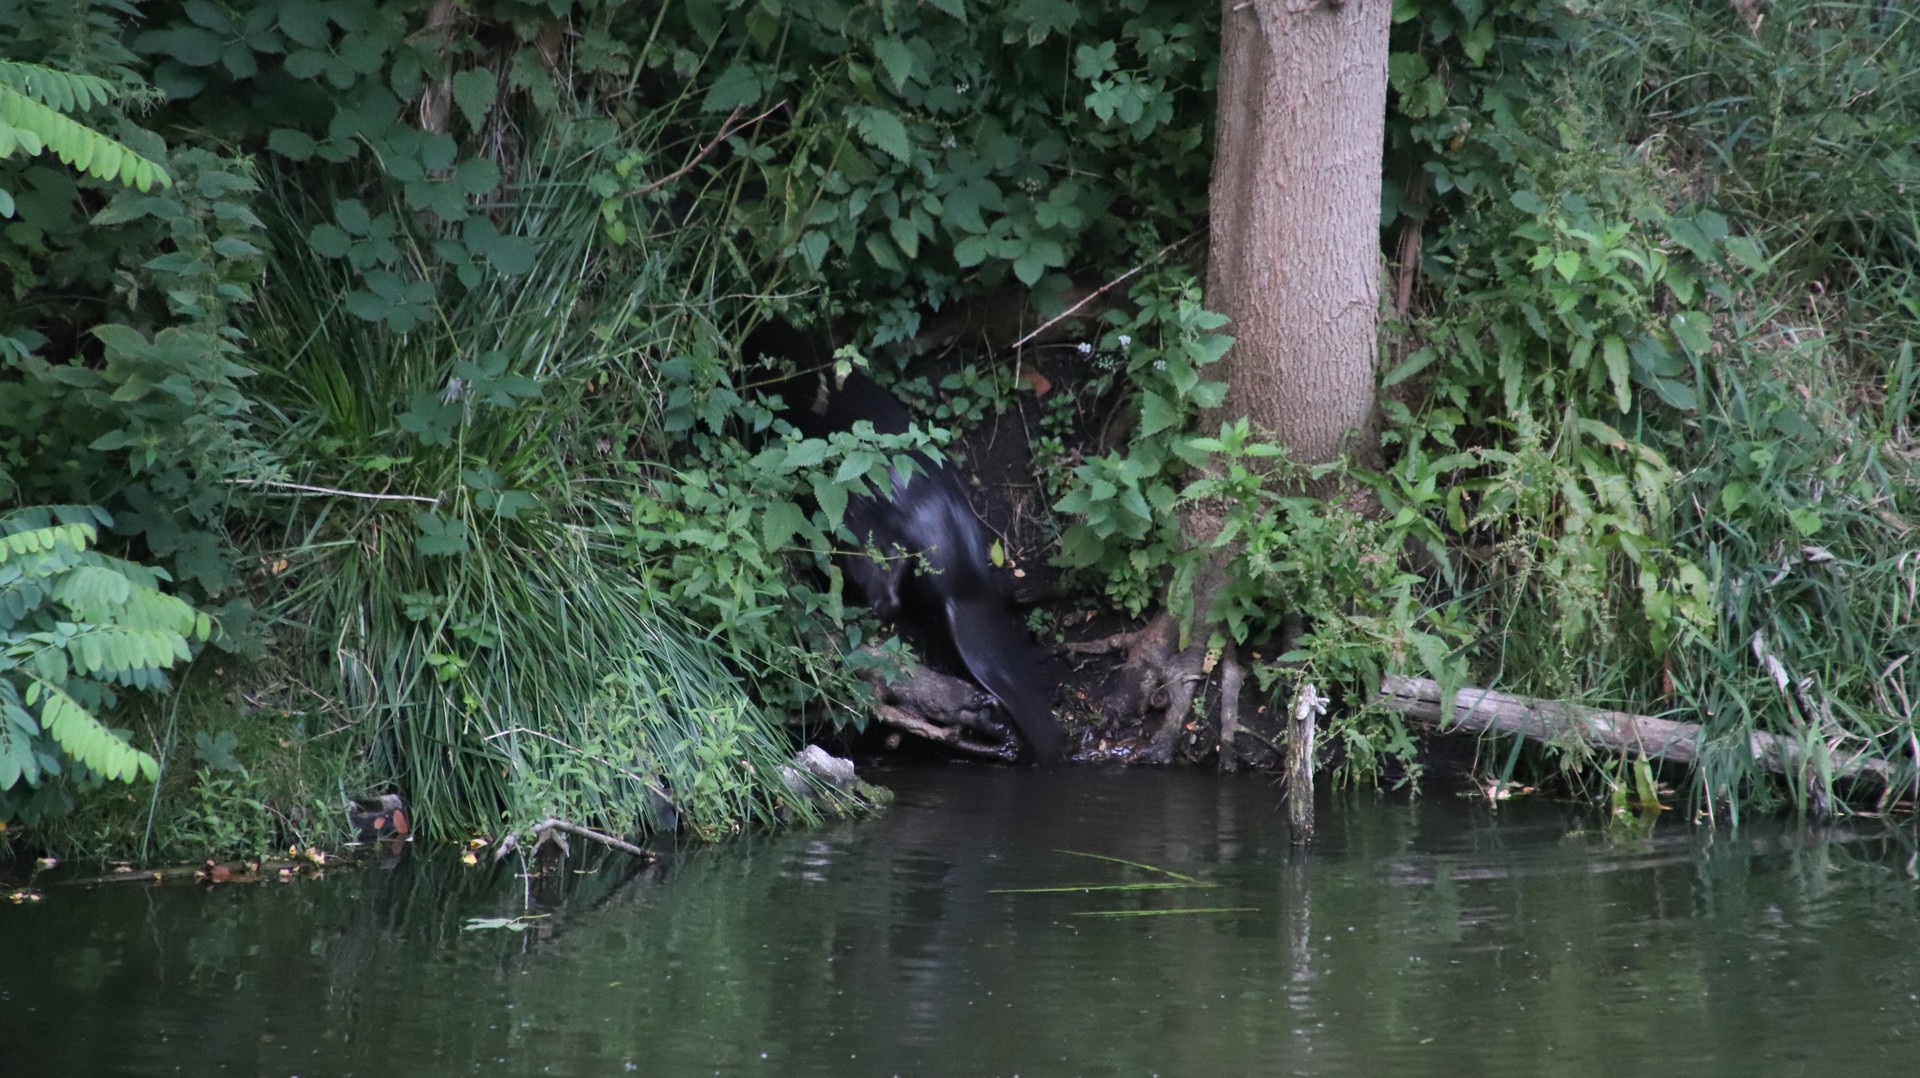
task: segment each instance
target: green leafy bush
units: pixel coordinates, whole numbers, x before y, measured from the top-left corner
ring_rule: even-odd
[[[1911,14],[1820,0],[1774,5],[1754,24],[1732,6],[1660,5],[1591,9],[1577,25],[1558,4],[1401,3],[1393,65],[1392,166],[1407,180],[1389,195],[1389,223],[1432,220],[1419,250],[1429,289],[1413,293],[1412,346],[1392,368],[1387,506],[1429,518],[1428,546],[1449,550],[1465,610],[1477,621],[1476,681],[1702,721],[1704,767],[1694,790],[1710,808],[1765,796],[1748,735],[1759,731],[1795,739],[1816,764],[1787,785],[1802,806],[1832,807],[1836,761],[1858,750],[1904,768],[1901,745],[1913,729],[1910,618],[1900,602],[1915,504],[1910,430],[1914,259],[1908,194],[1912,135],[1920,121],[1920,37]]]
[[[99,528],[111,520],[96,508],[56,507],[15,510],[0,516],[0,823],[15,817],[34,824],[67,806],[58,779],[71,789],[96,788],[106,781],[157,780],[158,762],[100,720],[123,689],[165,689],[164,671],[190,657],[189,643],[208,640],[213,629],[207,616],[159,589],[166,574],[94,551]]]

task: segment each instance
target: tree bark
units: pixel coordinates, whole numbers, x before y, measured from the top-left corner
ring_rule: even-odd
[[[1222,0],[1222,51],[1215,158],[1210,190],[1209,306],[1230,316],[1237,344],[1222,363],[1229,389],[1222,407],[1203,420],[1203,429],[1242,415],[1287,446],[1297,462],[1320,463],[1338,456],[1347,431],[1364,428],[1371,417],[1376,362],[1380,261],[1378,242],[1391,0]]]
[[[1350,432],[1368,429],[1373,414],[1381,267],[1379,229],[1391,0],[1222,0],[1222,50],[1214,165],[1210,188],[1209,307],[1228,315],[1235,344],[1215,370],[1228,386],[1221,405],[1199,418],[1203,432],[1244,415],[1260,437],[1285,445],[1296,463],[1319,464],[1338,457]],[[1205,619],[1223,577],[1224,557],[1199,570],[1190,590],[1191,627],[1164,612],[1123,641],[1139,687],[1134,699],[1147,734],[1135,758],[1165,762],[1211,677],[1236,692],[1245,678],[1236,647],[1227,647],[1210,662]],[[1189,542],[1211,545],[1223,521],[1205,506],[1194,506],[1181,519]],[[1222,700],[1222,767],[1231,767],[1241,723],[1233,701]]]

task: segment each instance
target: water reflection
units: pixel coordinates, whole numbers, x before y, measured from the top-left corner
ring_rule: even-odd
[[[0,909],[0,1028],[8,1036],[7,1074],[809,1074],[1451,1074],[1788,1073],[1805,1068],[1903,1071],[1920,1031],[1920,913],[1910,832],[1864,825],[1823,831],[1750,827],[1737,836],[1664,824],[1637,838],[1569,806],[1352,796],[1321,806],[1317,849],[1291,858],[1279,796],[1265,778],[1148,772],[1034,772],[960,767],[890,776],[900,801],[888,819],[680,852],[645,870],[611,858],[544,880],[436,860],[291,886],[191,890],[51,889],[40,906]],[[1076,885],[1178,881],[1175,872],[1212,888],[1034,892]],[[510,917],[545,912],[526,932],[462,930],[471,917]],[[1245,912],[1134,916],[1202,906]]]

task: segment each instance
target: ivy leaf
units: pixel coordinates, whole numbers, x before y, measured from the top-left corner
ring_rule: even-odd
[[[905,125],[895,113],[873,107],[864,107],[850,110],[854,129],[863,141],[904,164],[911,157],[911,147]]]
[[[1141,425],[1138,433],[1139,437],[1149,436],[1173,426],[1180,420],[1179,408],[1164,396],[1156,393],[1143,393]]]
[[[481,128],[496,99],[497,87],[495,76],[488,70],[481,68],[471,68],[454,76],[452,80],[452,92],[455,101],[470,127],[476,130]]]
[[[724,112],[750,104],[759,99],[763,92],[763,82],[754,65],[742,62],[733,64],[716,79],[703,104],[704,110],[712,112]]]
[[[483,157],[474,157],[461,162],[454,168],[453,182],[468,195],[481,196],[493,191],[500,185],[502,171],[494,161]]]
[[[419,533],[416,537],[416,549],[424,556],[453,556],[469,552],[468,530],[464,521],[457,519],[447,520],[432,512],[420,512],[413,515]]]
[[[912,50],[900,38],[885,38],[876,43],[875,52],[882,66],[896,86],[904,88],[914,76],[916,63]]]
[[[983,236],[966,236],[955,245],[953,255],[957,264],[962,268],[972,268],[981,264],[988,255],[990,248],[989,240]]]
[[[805,526],[805,518],[798,505],[790,501],[780,501],[768,506],[761,518],[761,537],[763,545],[769,550],[780,550],[786,547],[793,536]]]
[[[269,133],[268,144],[270,150],[293,161],[304,161],[311,157],[317,145],[316,140],[306,133],[291,128],[276,128]]]
[[[1431,74],[1431,69],[1427,60],[1417,52],[1395,52],[1388,57],[1389,84],[1404,97],[1414,85]]]
[[[810,230],[803,235],[798,245],[799,251],[807,263],[810,270],[817,272],[823,265],[830,246],[830,240],[826,233],[816,230]]]
[[[912,221],[905,218],[896,218],[889,224],[889,234],[905,256],[909,259],[917,259],[920,236]]]
[[[293,42],[309,48],[318,48],[330,44],[332,35],[328,25],[328,6],[317,4],[289,3],[280,6],[279,15],[280,27]]]
[[[245,773],[246,769],[233,754],[238,747],[238,741],[232,730],[223,730],[211,738],[206,731],[197,732],[194,737],[194,748],[195,756],[214,770]]]
[[[1700,311],[1683,311],[1674,315],[1669,323],[1675,337],[1692,356],[1704,357],[1710,349],[1709,317]]]
[[[315,226],[310,232],[308,238],[309,247],[316,253],[327,258],[341,258],[347,254],[351,246],[351,239],[345,231],[335,225],[323,223]]]

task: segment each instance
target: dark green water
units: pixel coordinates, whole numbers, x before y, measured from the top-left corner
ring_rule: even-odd
[[[0,907],[0,1075],[23,1078],[133,1074],[348,1075],[1279,1075],[1905,1075],[1920,1061],[1920,895],[1911,830],[1748,827],[1736,835],[1665,825],[1650,838],[1608,837],[1596,816],[1542,802],[1489,809],[1452,799],[1343,798],[1323,806],[1317,849],[1291,860],[1279,798],[1267,779],[1185,773],[951,768],[886,775],[901,803],[883,820],[676,854],[645,873],[597,860],[594,872],[538,883],[440,861],[334,875],[318,882],[216,889],[48,886],[42,904]],[[1063,851],[1101,854],[1160,866],[1218,885],[1209,889],[1003,895],[998,889],[1169,878]],[[469,918],[520,915],[529,893],[546,918],[529,932],[462,931]],[[1087,914],[1186,907],[1247,907],[1248,911],[1123,918]]]

